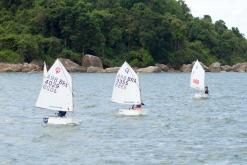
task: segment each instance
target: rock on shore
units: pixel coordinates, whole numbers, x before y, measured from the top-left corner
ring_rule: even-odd
[[[148,73],[155,73],[163,71],[162,70],[160,67],[156,66],[148,66],[150,67],[142,68],[137,69],[137,72]]]
[[[105,72],[103,68],[99,67],[95,67],[91,66],[87,68],[87,72],[90,73],[104,73]]]
[[[247,63],[239,63],[237,64],[232,66],[232,71],[237,72],[246,72],[247,70]]]
[[[69,59],[61,58],[59,58],[59,59],[66,69],[70,72],[86,72],[87,70],[87,68],[83,66],[81,66],[75,63]]]
[[[34,64],[32,64],[24,63],[22,66],[22,70],[20,71],[25,72],[36,72],[42,70],[42,67],[38,65]]]
[[[156,66],[160,68],[163,72],[168,72],[170,68],[168,68],[170,67],[164,64],[156,64]]]
[[[120,68],[121,67],[110,67],[112,68],[107,68],[105,69],[105,73],[117,73]]]
[[[40,71],[43,69],[39,66],[34,64],[26,64],[28,63],[20,64],[12,64],[4,63],[0,63],[0,72],[31,72]]]
[[[233,70],[233,67],[228,65],[223,65],[225,66],[221,66],[221,71],[225,72],[229,72]]]
[[[220,72],[221,70],[221,64],[218,62],[214,62],[216,63],[212,63],[209,67],[209,71],[212,72]]]
[[[180,71],[185,72],[191,72],[193,65],[194,64],[184,64],[180,67]]]
[[[102,68],[103,70],[103,67],[102,62],[100,58],[96,56],[88,54],[87,54],[83,56],[82,59],[82,66],[87,67],[92,67],[90,66],[95,67]]]

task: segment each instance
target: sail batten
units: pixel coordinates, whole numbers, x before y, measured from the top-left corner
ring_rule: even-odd
[[[73,111],[73,106],[72,85],[72,79],[71,77],[65,68],[60,61],[60,60],[57,59],[53,65],[45,75],[45,71],[44,70],[44,75],[42,87],[35,106],[41,108],[50,109],[48,110],[65,111]]]
[[[194,65],[191,72],[191,77],[190,84],[191,88],[193,88],[199,90],[204,90],[204,84],[205,76],[205,72],[203,68],[199,62],[198,60],[197,60]]]
[[[141,97],[139,84],[139,80],[137,75],[133,69],[131,68],[127,62],[124,62],[124,63],[119,70],[116,77],[114,85],[112,95],[112,99],[111,97],[112,102],[123,104],[141,104]]]

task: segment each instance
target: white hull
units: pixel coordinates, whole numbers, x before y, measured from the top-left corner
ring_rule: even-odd
[[[61,125],[66,125],[68,124],[75,125],[79,124],[79,121],[77,121],[74,119],[70,117],[62,117],[52,116],[54,117],[49,117],[43,118],[44,123],[50,124]]]
[[[193,98],[196,99],[208,99],[209,97],[209,95],[207,94],[200,93],[196,93]]]
[[[119,109],[119,114],[121,115],[130,116],[134,116],[145,115],[146,113],[142,110],[144,109],[133,109],[135,110],[131,109]]]

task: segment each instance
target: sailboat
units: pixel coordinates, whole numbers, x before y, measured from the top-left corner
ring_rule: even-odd
[[[205,72],[203,68],[199,62],[198,60],[197,60],[194,65],[192,69],[191,76],[190,84],[191,88],[193,88],[197,90],[197,92],[194,96],[194,98],[198,99],[203,98],[208,98],[208,94],[204,94],[204,84],[205,76]]]
[[[50,110],[71,112],[74,110],[73,108],[72,79],[70,75],[62,64],[58,58],[46,74],[46,67],[44,67],[44,73],[42,87],[35,105],[36,107]],[[43,122],[50,124],[73,124],[74,122],[72,118],[70,117],[66,117],[50,116],[52,117],[47,117],[43,118]]]
[[[141,93],[140,88],[139,79],[137,75],[127,62],[124,62],[124,63],[119,70],[116,77],[113,89],[111,101],[116,103],[123,104],[132,105],[132,108],[126,109],[119,109],[119,114],[124,115],[128,115],[132,116],[141,115],[145,114],[142,108],[141,107],[142,103],[141,98]]]

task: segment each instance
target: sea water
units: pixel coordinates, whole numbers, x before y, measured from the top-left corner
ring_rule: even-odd
[[[241,165],[247,164],[247,86],[247,73],[206,73],[206,83],[209,87],[210,98],[205,100],[197,100],[193,99],[195,91],[189,87],[190,73],[173,73],[139,74],[143,101],[148,115],[135,117],[118,116],[118,109],[131,107],[130,106],[117,104],[110,101],[116,74],[80,73],[72,73],[73,80],[75,112],[69,115],[81,120],[80,125],[61,126],[47,125],[43,123],[42,118],[46,116],[53,115],[55,111],[40,109],[34,107],[42,82],[42,73],[0,73],[0,164],[8,165],[17,164],[34,165],[62,164],[89,165],[137,165],[197,165],[201,164],[214,165]]]

